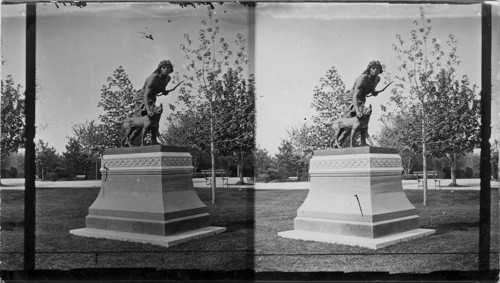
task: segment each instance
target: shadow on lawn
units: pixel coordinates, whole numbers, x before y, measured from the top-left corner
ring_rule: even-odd
[[[1,229],[4,231],[12,231],[16,228],[19,228],[24,227],[24,221],[7,221],[5,222],[1,222]]]
[[[472,229],[478,229],[479,227],[479,222],[450,222],[452,223],[448,223],[440,224],[437,226],[438,230],[435,232],[438,234],[442,234],[451,232],[456,231],[468,231]]]

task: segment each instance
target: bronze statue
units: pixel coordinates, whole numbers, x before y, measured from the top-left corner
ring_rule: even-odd
[[[144,139],[145,135],[149,130],[152,134],[152,138],[157,136],[161,139],[158,126],[159,124],[159,120],[163,111],[162,103],[160,106],[154,106],[154,110],[151,116],[150,115],[138,117],[133,117],[127,118],[120,122],[127,131],[126,136],[122,139],[121,144],[123,146],[132,146],[131,142],[135,139],[141,130],[141,146],[145,145],[144,144]]]
[[[352,97],[351,105],[348,110],[344,115],[346,117],[353,117],[358,116],[359,118],[362,114],[359,107],[364,106],[366,101],[366,97],[375,96],[384,91],[392,82],[385,86],[382,90],[376,91],[375,92],[375,88],[380,81],[379,73],[380,75],[383,71],[382,66],[379,61],[371,61],[368,65],[365,71],[356,79],[354,84],[352,88],[349,93]]]
[[[142,88],[137,94],[135,101],[135,117],[139,118],[147,116],[152,123],[157,123],[150,126],[156,128],[156,130],[151,131],[151,144],[153,145],[158,144],[157,137],[161,138],[159,135],[158,126],[161,114],[157,114],[155,104],[157,96],[167,95],[178,87],[182,82],[182,81],[168,91],[166,88],[171,79],[170,74],[173,73],[173,64],[168,60],[164,60],[159,63],[157,68],[146,80]],[[134,139],[127,138],[129,141]],[[140,144],[143,145],[143,140]]]
[[[372,110],[371,104],[366,108],[363,106],[361,106],[361,116],[349,117],[345,117],[335,120],[332,124],[332,128],[334,135],[334,137],[330,145],[332,148],[335,141],[337,148],[342,148],[341,144],[350,132],[350,147],[353,147],[353,139],[356,132],[360,131],[361,135],[361,146],[366,146],[367,144],[362,142],[367,140],[368,140],[370,146],[374,146],[368,133],[368,125]]]
[[[376,91],[375,89],[380,81],[379,75],[383,72],[382,64],[378,61],[371,61],[368,65],[365,71],[356,79],[352,88],[349,92],[349,95],[352,97],[351,104],[348,109],[343,116],[345,118],[352,118],[357,117],[359,120],[364,115],[362,109],[364,109],[365,102],[367,97],[373,96],[377,96],[379,93],[384,91],[392,82],[386,85],[382,90]],[[367,133],[367,129],[364,135],[362,131],[361,140],[361,146],[367,145],[366,143]],[[351,139],[351,147],[352,145],[352,137]]]

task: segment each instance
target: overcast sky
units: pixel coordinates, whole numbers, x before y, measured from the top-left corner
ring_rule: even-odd
[[[39,4],[37,10],[37,79],[41,90],[37,104],[37,136],[62,153],[73,124],[97,119],[101,110],[97,108],[101,89],[107,79],[119,65],[124,67],[136,89],[140,87],[162,59],[172,60],[176,73],[183,74],[185,61],[179,46],[186,32],[196,37],[202,18],[206,16],[207,7],[187,8],[166,4],[90,4],[83,9],[59,5],[59,9],[53,4]],[[255,15],[255,69],[257,85],[257,144],[272,153],[276,153],[281,140],[287,138],[286,129],[308,121],[313,113],[310,107],[314,88],[330,67],[335,66],[348,89],[371,60],[378,60],[385,64],[388,72],[395,73],[397,68],[394,52],[390,49],[398,33],[408,38],[413,20],[417,19],[420,5],[310,3],[306,4],[288,4],[258,4]],[[433,34],[443,40],[452,32],[459,40],[458,53],[462,60],[459,73],[468,75],[473,83],[480,85],[481,54],[480,49],[481,19],[479,5],[423,5],[426,15],[432,20]],[[6,62],[2,69],[2,78],[11,73],[17,83],[24,85],[25,30],[24,5],[2,5],[2,56]],[[248,9],[238,4],[216,6],[215,15],[219,18],[223,37],[229,40],[240,32],[248,38],[248,30],[254,27],[254,21]],[[368,99],[375,111],[369,125],[371,134],[375,136],[379,127],[380,105],[388,102],[389,90],[377,97]],[[498,121],[498,94],[495,95],[493,118]],[[172,95],[158,99],[160,103],[172,102],[176,97]],[[494,23],[494,40],[498,41],[496,33],[498,23],[497,19]],[[144,38],[142,33],[151,34],[154,40]]]

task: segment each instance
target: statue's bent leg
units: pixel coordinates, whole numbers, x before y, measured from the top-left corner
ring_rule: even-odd
[[[368,142],[367,147],[369,143],[370,146],[373,146],[373,143],[368,133],[368,129],[365,129],[363,130],[364,134],[365,137]]]
[[[157,145],[159,144],[157,140],[157,138],[158,128],[154,127],[152,127],[151,130],[151,145]]]
[[[350,142],[350,147],[353,147],[353,142],[354,136],[357,130],[357,127],[353,127],[352,131],[351,129]]]
[[[143,127],[141,135],[141,146],[144,146],[144,140],[147,129],[147,127]]]
[[[368,144],[366,142],[366,137],[365,132],[366,131],[362,130],[360,132],[360,146],[367,146]]]
[[[129,147],[132,147],[133,145],[131,143],[137,136],[139,132],[139,128],[134,128],[130,135],[128,136],[127,143]]]
[[[337,141],[337,146],[338,148],[342,148],[342,144],[347,136],[347,134],[350,132],[344,129],[343,131],[339,131],[338,135],[337,133],[337,138],[336,143]]]

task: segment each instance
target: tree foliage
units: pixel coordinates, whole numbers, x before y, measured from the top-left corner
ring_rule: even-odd
[[[180,112],[174,115],[171,115],[167,118],[169,122],[165,134],[163,135],[167,144],[171,145],[187,147],[193,159],[193,166],[195,170],[197,170],[201,162],[205,152],[208,152],[210,148],[209,137],[209,124],[204,113],[205,107],[199,107],[199,105],[189,109],[185,109],[185,112]]]
[[[231,68],[223,75],[222,90],[221,88],[222,95],[215,105],[214,109],[215,117],[214,121],[215,123],[215,136],[216,146],[222,156],[231,156],[236,160],[240,182],[243,183],[243,172],[244,162],[253,152],[255,148],[255,82],[252,74],[248,80],[242,80],[237,72]]]
[[[420,125],[421,120],[420,113],[417,108],[414,106],[406,110],[406,112],[401,112],[388,118],[382,120],[383,124],[380,131],[379,135],[375,138],[381,147],[387,147],[398,148],[402,161],[403,169],[406,175],[407,174],[411,173],[419,152],[421,152],[420,144],[413,142],[419,139],[421,124]]]
[[[302,152],[304,158],[310,155],[312,150],[329,148],[333,137],[331,126],[333,121],[341,117],[351,103],[351,100],[343,82],[335,67],[333,66],[326,72],[325,76],[320,78],[319,83],[313,90],[313,101],[310,107],[314,109],[315,113],[311,119],[312,123],[307,123],[293,127],[288,130],[290,141],[294,147]]]
[[[427,156],[437,154],[443,150],[445,142],[449,138],[442,135],[438,135],[439,131],[443,131],[441,126],[445,124],[451,125],[461,120],[466,120],[470,122],[475,119],[474,115],[468,119],[463,117],[454,122],[450,120],[458,118],[451,111],[455,111],[452,100],[461,97],[474,97],[469,95],[475,92],[474,88],[468,88],[468,81],[465,76],[460,82],[454,78],[455,71],[460,62],[457,52],[458,42],[454,35],[450,34],[444,47],[440,39],[432,36],[432,29],[431,20],[426,18],[423,8],[421,8],[419,18],[413,22],[414,27],[410,32],[409,40],[400,35],[396,35],[397,42],[392,46],[399,64],[398,72],[393,76],[394,84],[390,99],[392,104],[397,111],[389,111],[384,105],[382,109],[385,113],[382,118],[390,121],[398,120],[398,118],[409,113],[420,119],[411,125],[412,131],[417,131],[421,134],[417,140],[413,134],[409,135],[405,143],[407,147],[421,152],[423,159],[423,170],[427,172]],[[427,182],[424,180],[424,206],[427,201]],[[474,130],[468,130],[462,133],[468,137]],[[450,126],[448,129],[459,130],[459,126]],[[446,82],[450,83],[456,87],[445,87]],[[419,124],[420,128],[418,130],[413,127]],[[385,76],[391,76],[387,72]],[[475,123],[470,124],[475,127]]]
[[[275,160],[269,153],[266,149],[262,149],[257,147],[253,154],[254,156],[255,173],[254,173],[257,180],[268,181],[270,180],[269,176],[276,166],[276,162]]]
[[[85,121],[84,123],[76,124],[72,128],[75,140],[79,143],[83,151],[90,155],[98,156],[103,153],[108,139],[106,134],[104,125],[96,123],[94,119],[90,121]]]
[[[290,177],[300,177],[302,171],[304,171],[305,165],[304,161],[294,148],[290,141],[286,140],[283,140],[279,148],[278,147],[279,152],[276,156],[277,170],[279,175],[281,179],[287,179]]]
[[[73,137],[68,139],[68,144],[65,146],[66,150],[62,153],[64,168],[65,166],[65,175],[69,177],[73,177],[83,174],[87,175],[88,168],[90,167],[92,162],[91,158],[88,154],[84,152],[82,147],[80,143]]]
[[[39,139],[35,147],[35,159],[37,176],[43,181],[47,179],[55,181],[58,177],[63,169],[62,167],[63,161],[62,163],[61,157],[56,151],[54,147],[49,146],[49,144],[40,139]]]
[[[214,17],[213,11],[208,9],[208,18],[201,21],[202,26],[195,41],[190,34],[184,34],[185,42],[181,43],[180,48],[184,52],[187,63],[186,69],[187,73],[183,75],[185,83],[180,89],[180,93],[178,103],[182,105],[184,109],[197,109],[201,117],[208,122],[208,143],[210,150],[212,169],[212,177],[215,181],[214,175],[216,155],[222,152],[234,151],[235,149],[246,150],[246,135],[254,135],[253,132],[244,133],[240,131],[231,136],[227,136],[228,132],[223,127],[230,127],[237,130],[247,130],[249,124],[242,120],[242,128],[233,128],[237,125],[233,119],[240,114],[227,113],[233,111],[241,111],[245,109],[230,108],[222,110],[222,105],[234,107],[247,107],[246,96],[253,96],[253,80],[247,72],[248,58],[246,51],[246,40],[241,34],[237,34],[232,46],[220,34],[219,20]],[[212,203],[215,203],[215,193],[216,183],[212,181]],[[182,115],[182,109],[172,114],[174,116]],[[234,140],[231,144],[224,140]],[[224,121],[229,117],[229,121]]]
[[[460,80],[455,79],[453,70],[446,71],[442,69],[437,78],[437,88],[427,103],[429,111],[429,121],[432,127],[429,127],[428,142],[430,155],[437,157],[447,157],[451,165],[451,170],[452,184],[456,186],[456,174],[458,158],[463,157],[466,153],[470,153],[480,144],[480,104],[476,85],[471,87],[466,75]]]
[[[18,149],[24,145],[24,133],[25,129],[24,112],[24,96],[21,92],[21,85],[15,83],[11,75],[8,75],[6,79],[1,81],[1,148],[2,154],[8,154],[13,152],[17,152]]]
[[[107,80],[107,84],[103,85],[101,92],[101,99],[97,106],[103,109],[104,113],[98,116],[103,124],[102,129],[107,137],[104,141],[104,147],[116,147],[120,146],[120,141],[125,134],[119,121],[134,114],[134,99],[136,91],[131,82],[123,67],[119,66]]]

